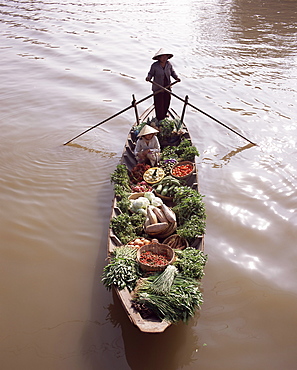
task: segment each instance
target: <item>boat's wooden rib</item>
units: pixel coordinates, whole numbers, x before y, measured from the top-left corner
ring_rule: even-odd
[[[121,290],[114,288],[131,322],[140,329],[140,331],[148,333],[161,333],[172,324],[154,317],[146,318],[142,317],[140,313],[135,309],[133,308],[132,303],[133,297],[127,288]],[[130,171],[137,163],[134,156],[135,140],[130,132],[127,139],[121,159],[121,163],[126,165]],[[110,256],[115,248],[122,245],[121,241],[115,236],[111,228],[109,229],[108,248],[108,255]],[[198,191],[198,176],[195,164],[195,170],[191,176],[187,181],[188,185]],[[140,122],[144,122],[154,117],[154,107],[150,106],[139,118]],[[204,250],[204,236],[200,236],[193,245],[196,249]],[[112,208],[111,218],[118,216],[121,212],[117,206],[116,199],[114,197]],[[171,119],[179,118],[174,110],[170,108],[169,113]],[[184,136],[190,139],[190,135],[185,125],[184,128]]]

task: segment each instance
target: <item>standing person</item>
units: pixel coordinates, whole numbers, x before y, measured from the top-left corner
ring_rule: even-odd
[[[162,47],[155,55],[152,59],[157,61],[152,64],[145,81],[150,81],[153,77],[153,81],[166,88],[170,83],[170,79],[171,75],[176,81],[181,81],[175,71],[172,65],[168,60],[173,57],[173,54],[166,52]],[[162,91],[154,95],[154,102],[157,120],[160,121],[164,119],[167,115],[168,110],[170,105],[171,94],[164,91]],[[153,92],[161,89],[156,85],[152,84],[152,88]]]
[[[157,136],[158,130],[146,124],[142,129],[138,135],[139,139],[137,141],[134,152],[138,163],[144,163],[148,160],[153,167],[158,164],[159,160],[160,152],[160,146]]]

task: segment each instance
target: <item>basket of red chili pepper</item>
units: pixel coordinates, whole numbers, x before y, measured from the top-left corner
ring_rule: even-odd
[[[189,177],[192,174],[194,170],[194,163],[189,161],[181,161],[182,162],[178,162],[176,165],[175,164],[171,170],[171,175],[179,179],[185,179]]]
[[[164,271],[166,267],[174,261],[175,254],[173,249],[167,245],[156,242],[152,242],[151,244],[145,245],[139,248],[137,252],[137,260],[140,266],[143,271],[152,272]]]

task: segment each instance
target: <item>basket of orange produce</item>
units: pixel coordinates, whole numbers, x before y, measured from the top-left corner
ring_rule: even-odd
[[[179,179],[185,179],[189,177],[192,174],[194,170],[194,163],[189,161],[181,161],[182,162],[178,162],[176,165],[175,164],[171,170],[171,175]]]

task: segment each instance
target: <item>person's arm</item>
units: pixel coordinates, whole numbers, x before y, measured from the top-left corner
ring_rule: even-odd
[[[160,145],[157,137],[155,136],[154,136],[151,141],[150,144],[150,151],[155,153],[160,152]]]
[[[171,75],[175,80],[180,82],[181,81],[174,69],[174,68],[170,62],[170,73]]]
[[[149,70],[148,74],[146,78],[146,81],[150,81],[155,74],[155,67],[154,62],[151,66],[150,71]]]
[[[141,141],[139,138],[136,143],[136,145],[134,150],[134,154],[136,157],[141,150]]]

